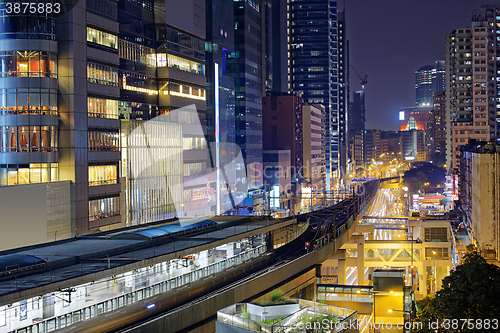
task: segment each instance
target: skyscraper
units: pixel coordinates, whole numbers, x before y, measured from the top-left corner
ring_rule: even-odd
[[[265,12],[264,0],[255,1],[234,1],[234,19],[235,49],[227,58],[227,74],[235,79],[236,101],[235,105],[236,123],[236,142],[240,147],[247,166],[247,172],[251,178],[254,170],[262,167],[262,98],[265,94],[265,45],[264,40]],[[249,181],[249,187],[258,188],[262,185],[262,177]]]
[[[333,173],[338,170],[339,156],[339,90],[338,86],[339,77],[338,60],[339,54],[337,16],[337,2],[326,0],[302,0],[289,2],[289,18],[288,22],[289,38],[289,91],[303,97],[304,101],[310,104],[321,104],[325,107],[326,165],[326,188],[329,192]]]
[[[435,65],[424,66],[415,72],[416,103],[416,106],[427,107],[432,106],[434,93],[439,92],[445,91],[445,62],[440,60],[436,61]]]
[[[348,157],[348,111],[350,95],[349,70],[349,43],[347,39],[345,14],[345,10],[338,14],[338,85],[338,117],[339,155],[338,154],[340,176],[343,177],[346,173],[346,168]]]
[[[229,75],[227,58],[234,50],[234,9],[232,0],[206,0],[207,46],[206,58],[207,76],[207,136],[212,148],[216,142],[236,144],[235,124],[235,79]],[[219,156],[209,156],[209,164],[216,167],[219,160],[219,167],[227,164],[234,160],[236,152],[232,149],[226,149],[223,156],[222,151],[216,149],[215,154]],[[218,206],[218,213],[226,211],[231,208],[231,202],[221,202]],[[219,173],[219,181],[216,186],[216,191],[222,192],[227,190],[222,184]],[[236,179],[227,179],[230,188],[235,189]],[[217,198],[228,198],[222,195]],[[230,177],[226,173],[225,177]]]
[[[471,138],[480,141],[497,140],[500,116],[496,114],[499,104],[496,93],[500,88],[495,82],[499,80],[500,76],[495,69],[498,65],[496,61],[496,53],[500,46],[496,41],[500,34],[489,27],[500,25],[500,8],[493,6],[482,6],[480,10],[474,13],[470,28],[463,28],[455,30],[446,36],[446,109],[449,132],[447,138],[447,148],[452,148],[447,151],[447,163],[451,162],[451,169],[458,169],[459,146],[467,144]]]

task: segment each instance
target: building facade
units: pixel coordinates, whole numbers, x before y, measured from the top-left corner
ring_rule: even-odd
[[[424,66],[415,72],[416,106],[425,107],[432,107],[433,103],[433,99],[434,93],[439,92],[445,92],[445,61],[439,60],[433,65]]]
[[[338,170],[339,158],[339,74],[338,63],[339,59],[337,1],[320,0],[308,1],[303,0],[290,2],[288,12],[288,38],[289,84],[288,91],[301,96],[307,104],[321,104],[325,107],[326,167],[326,186],[329,191],[334,172]]]
[[[233,4],[235,21],[234,22],[235,50],[227,57],[227,74],[235,79],[235,88],[236,142],[240,147],[248,170],[262,168],[262,150],[263,146],[262,131],[262,98],[265,94],[265,17],[265,1],[235,1]],[[262,177],[251,184],[254,189],[262,186]]]
[[[459,208],[464,217],[464,221],[469,231],[476,243],[485,259],[497,263],[500,261],[500,218],[500,210],[498,194],[500,190],[500,148],[493,142],[488,143],[484,142],[471,141],[471,145],[462,145],[460,148],[460,157],[459,161],[460,165],[459,182]]]
[[[500,88],[496,83],[499,77],[498,71],[499,65],[495,56],[500,46],[497,39],[500,35],[499,30],[490,27],[500,27],[500,8],[494,5],[483,5],[479,10],[474,12],[470,27],[458,29],[447,35],[445,40],[446,60],[446,107],[449,129],[446,147],[451,149],[447,152],[447,163],[451,163],[450,168],[457,171],[459,167],[459,145],[465,145],[471,140],[493,141],[498,139],[499,121],[500,117],[497,112],[500,101],[497,97],[497,92]]]

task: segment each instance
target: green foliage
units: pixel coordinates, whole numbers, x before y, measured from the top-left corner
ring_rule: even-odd
[[[281,318],[271,319],[262,321],[260,322],[266,324],[270,325],[273,325],[274,323],[281,322],[281,320],[285,318],[286,317],[279,317]]]
[[[243,318],[248,319],[250,318],[250,316],[248,312],[247,311],[243,311],[242,316]]]
[[[279,289],[273,291],[268,300],[253,301],[252,303],[256,305],[262,306],[281,305],[287,304],[291,304],[295,303],[294,301],[286,297],[284,297],[284,293]]]
[[[284,293],[279,289],[273,291],[270,297],[270,300],[273,302],[275,302],[279,300],[283,297]]]
[[[300,320],[301,322],[300,328],[304,328],[305,333],[325,333],[331,331],[332,323],[333,325],[340,320],[337,317],[318,314],[312,315],[303,315]]]
[[[485,259],[480,256],[479,253],[471,248],[471,251],[465,255],[464,263],[460,265],[447,277],[442,280],[442,289],[437,292],[435,297],[427,297],[417,303],[417,308],[416,321],[422,321],[424,329],[419,331],[424,333],[436,331],[428,329],[428,320],[435,322],[437,318],[441,321],[447,319],[451,320],[456,319],[462,324],[461,319],[481,320],[498,318],[500,311],[500,267],[494,265],[488,264]],[[439,328],[438,332],[492,332],[496,330],[481,329],[459,330]]]
[[[445,180],[446,170],[433,164],[429,163],[420,163],[418,164],[414,163],[414,165],[419,165],[405,172],[403,178],[406,185],[414,192],[423,192],[427,189],[435,188],[438,184],[444,187]],[[429,183],[429,185],[425,185],[425,183]]]

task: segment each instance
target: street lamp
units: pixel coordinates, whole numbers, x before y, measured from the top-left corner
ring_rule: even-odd
[[[409,320],[410,324],[409,331],[411,333],[412,331],[411,315],[411,311],[399,310],[392,309],[388,309],[388,312],[391,313],[395,311],[397,312],[401,312],[405,314],[409,314]]]
[[[434,280],[434,285],[433,289],[435,295],[436,292],[436,282],[437,278],[436,269],[436,252],[434,251],[432,251],[433,255],[434,270],[433,274]]]

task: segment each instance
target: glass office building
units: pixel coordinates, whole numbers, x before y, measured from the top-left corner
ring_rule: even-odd
[[[339,78],[338,61],[338,53],[337,1],[325,0],[303,0],[289,2],[289,19],[288,23],[289,31],[289,90],[303,97],[304,101],[310,104],[321,104],[325,106],[326,168],[326,189],[330,191],[330,182],[334,171],[338,170],[339,156],[339,93],[338,82]]]

